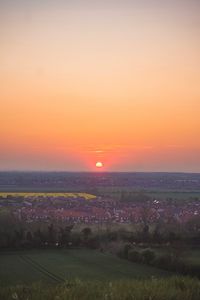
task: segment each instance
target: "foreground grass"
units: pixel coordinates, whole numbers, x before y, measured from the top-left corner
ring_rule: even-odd
[[[0,299],[8,300],[12,299],[27,300],[78,300],[96,300],[100,299],[113,300],[132,300],[130,299],[139,300],[200,300],[200,280],[183,277],[173,277],[165,279],[157,279],[153,278],[148,280],[128,280],[108,282],[104,283],[95,281],[81,281],[79,280],[67,281],[63,284],[50,286],[38,283],[30,285],[20,285],[9,287],[4,287],[0,288]]]

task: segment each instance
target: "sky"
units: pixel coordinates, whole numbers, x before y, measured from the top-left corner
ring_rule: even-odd
[[[103,163],[102,171],[155,171],[200,172],[200,4],[199,0],[175,0],[171,1],[153,0],[95,0],[41,0],[0,0],[0,170],[25,170],[96,171],[95,165],[98,160]]]

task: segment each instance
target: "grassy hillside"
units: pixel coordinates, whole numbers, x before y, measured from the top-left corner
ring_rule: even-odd
[[[125,279],[144,278],[169,276],[172,274],[156,268],[135,263],[131,263],[125,260],[120,259],[112,255],[102,253],[92,250],[44,250],[42,251],[29,251],[25,252],[20,251],[16,252],[2,252],[0,255],[0,284],[3,285],[22,283],[28,284],[33,282],[40,281],[47,283],[59,283],[64,281],[67,279],[72,279],[79,278],[83,280],[99,280],[103,281],[108,280],[118,280]]]

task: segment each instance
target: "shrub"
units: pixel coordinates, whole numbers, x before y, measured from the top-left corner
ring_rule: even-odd
[[[131,248],[131,245],[129,244],[125,244],[123,251],[123,257],[127,259],[128,259],[128,254]]]
[[[139,251],[135,250],[130,250],[128,253],[128,260],[132,261],[133,262],[140,262],[141,260],[141,255]]]
[[[154,260],[154,264],[159,267],[162,268],[169,270],[171,269],[172,262],[172,258],[171,255],[167,254],[164,254],[159,256]]]
[[[150,264],[155,258],[155,252],[149,249],[146,249],[141,252],[142,258],[144,263]]]

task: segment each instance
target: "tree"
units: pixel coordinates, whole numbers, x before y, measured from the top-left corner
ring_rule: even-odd
[[[162,236],[159,229],[159,226],[156,226],[152,234],[152,238],[153,242],[158,243],[160,244],[162,241]]]
[[[26,240],[31,243],[32,243],[33,239],[33,238],[32,234],[29,230],[26,235]]]
[[[91,228],[87,227],[85,227],[85,229],[84,227],[82,231],[83,237],[83,241],[86,246],[88,243],[89,236],[93,233],[92,232]]]
[[[34,244],[36,247],[40,247],[43,246],[46,240],[44,235],[42,231],[39,229],[38,229],[34,232],[33,237]]]
[[[70,237],[71,239],[71,232],[73,228],[74,225],[69,225],[64,228],[60,227],[58,239],[59,239],[59,242],[60,246],[64,246],[68,247],[70,242],[71,242]]]
[[[54,227],[53,223],[52,225],[51,223],[48,227],[48,243],[51,245],[55,244],[55,237],[56,233]]]

